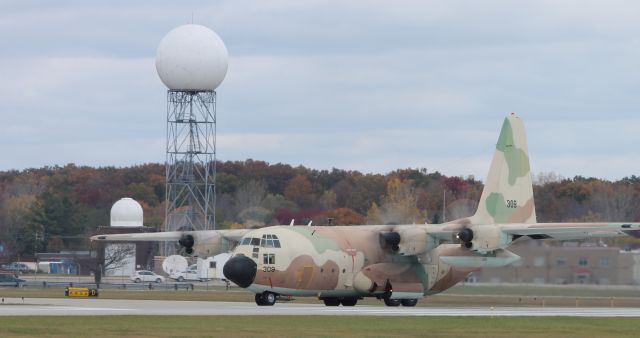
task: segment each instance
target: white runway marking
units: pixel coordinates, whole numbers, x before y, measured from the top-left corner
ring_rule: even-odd
[[[7,299],[6,303],[0,306],[0,316],[66,315],[80,316],[85,315],[341,315],[396,316],[560,316],[597,317],[640,317],[640,309],[634,308],[583,308],[567,307],[563,308],[551,307],[506,307],[488,308],[480,307],[464,308],[418,307],[411,308],[403,307],[368,306],[342,307],[327,307],[321,304],[311,304],[279,303],[271,307],[260,307],[252,303],[180,301],[111,300],[107,299],[25,299],[24,304],[19,299]]]

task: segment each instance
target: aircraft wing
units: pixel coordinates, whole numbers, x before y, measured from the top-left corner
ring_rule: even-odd
[[[459,223],[428,226],[427,233],[433,240],[448,242],[459,242],[466,248],[473,251],[488,252],[508,247],[513,241],[523,238],[529,238],[539,240],[578,240],[594,238],[604,238],[630,236],[640,238],[640,223],[519,223],[497,224],[480,224],[476,225]]]
[[[91,241],[176,241],[180,239],[185,232],[167,232],[145,233],[112,234],[106,235],[97,235],[91,237]]]
[[[178,231],[168,232],[146,233],[113,234],[107,235],[98,235],[91,237],[92,241],[104,242],[123,241],[127,242],[142,241],[150,241],[154,242],[169,241],[175,241],[183,248],[185,253],[200,256],[209,256],[224,252],[231,250],[250,229],[239,229],[235,230],[217,230],[195,231]]]
[[[190,235],[196,239],[204,239],[215,238],[220,236],[228,240],[238,241],[243,236],[251,230],[247,229],[237,229],[235,230],[213,230],[191,231],[155,232],[157,233],[138,233],[120,234],[98,235],[90,237],[92,241],[175,241],[179,240],[186,235]]]

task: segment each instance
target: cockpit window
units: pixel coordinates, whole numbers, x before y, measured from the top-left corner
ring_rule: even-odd
[[[247,237],[245,238],[244,238],[240,244],[241,245],[249,245],[251,241],[251,238]]]
[[[280,242],[277,237],[276,235],[270,234],[266,234],[262,236],[262,237],[260,245],[261,247],[270,248],[279,248],[281,247]]]
[[[259,246],[260,244],[260,238],[252,238],[251,241],[251,245],[255,246]]]

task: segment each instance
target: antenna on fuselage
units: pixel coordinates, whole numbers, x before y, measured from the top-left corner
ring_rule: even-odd
[[[295,221],[295,219],[292,219],[289,225],[289,226],[293,226]]]

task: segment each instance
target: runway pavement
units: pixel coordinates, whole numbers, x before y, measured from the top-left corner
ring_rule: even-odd
[[[0,316],[67,315],[81,316],[124,315],[209,315],[213,316],[224,315],[361,315],[384,316],[569,316],[592,317],[640,317],[640,309],[634,308],[594,308],[570,307],[566,308],[550,307],[498,307],[494,308],[478,307],[461,308],[427,307],[391,307],[381,306],[327,307],[321,304],[309,304],[279,303],[271,307],[259,307],[253,303],[226,302],[183,301],[131,300],[87,299],[27,299],[23,300],[18,298],[6,298],[0,306]]]

